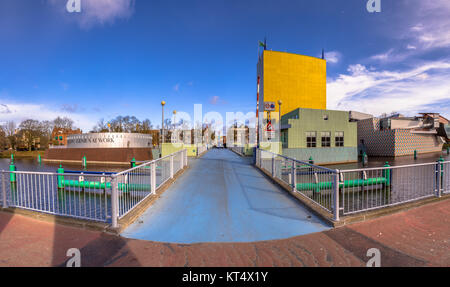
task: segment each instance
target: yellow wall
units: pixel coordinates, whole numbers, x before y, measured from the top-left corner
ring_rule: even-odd
[[[178,151],[182,149],[186,149],[187,151],[187,156],[190,157],[196,157],[197,155],[197,149],[196,145],[180,144],[164,143],[162,144],[161,153],[161,157],[163,157],[169,155]]]
[[[276,112],[279,112],[278,100],[282,100],[281,113],[283,115],[298,108],[326,109],[326,61],[318,58],[288,53],[264,50],[262,62],[263,66],[259,63],[258,72],[261,77],[261,90],[260,111],[264,111],[263,102],[276,102]]]

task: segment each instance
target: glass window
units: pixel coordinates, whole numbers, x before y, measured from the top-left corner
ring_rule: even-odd
[[[306,136],[307,146],[308,148],[315,147],[316,147],[316,132],[306,132]]]
[[[338,147],[343,147],[344,145],[344,132],[335,132],[335,146]]]
[[[321,132],[321,137],[322,147],[331,147],[331,132]]]

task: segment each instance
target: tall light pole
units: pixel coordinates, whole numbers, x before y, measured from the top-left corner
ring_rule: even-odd
[[[280,128],[281,126],[281,109],[282,101],[280,100],[278,100],[279,110],[279,118]]]
[[[279,110],[279,135],[280,133],[279,139],[281,142],[281,109],[282,101],[280,100],[278,100]]]
[[[163,101],[161,102],[162,110],[162,130],[161,135],[162,141],[161,139],[161,144],[164,143],[164,107],[166,103],[167,102]]]
[[[174,130],[172,134],[172,141],[175,138],[174,135],[176,136],[176,143],[178,143],[178,133],[176,131],[176,115],[177,111],[175,109],[173,112],[174,121],[173,119],[173,126]]]

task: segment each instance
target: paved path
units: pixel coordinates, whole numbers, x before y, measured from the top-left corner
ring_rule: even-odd
[[[41,221],[18,215],[0,212],[0,266],[64,266],[67,259],[66,253],[69,248],[78,248],[81,252],[81,266],[240,266],[365,266],[368,259],[365,254],[369,248],[378,248],[381,252],[381,266],[450,266],[450,200],[444,200],[407,211],[365,222],[331,230],[280,240],[251,243],[212,243],[190,244],[172,244],[130,239]]]
[[[226,149],[212,149],[201,158],[190,161],[190,167],[141,217],[122,234],[125,237],[163,242],[180,243],[221,242],[247,242],[280,239],[326,230],[330,227],[303,207],[297,200],[293,198],[278,186],[274,184],[250,164],[250,159],[241,157]]]

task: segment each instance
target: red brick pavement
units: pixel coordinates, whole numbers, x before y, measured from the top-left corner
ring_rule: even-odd
[[[64,266],[67,259],[66,252],[69,248],[80,248],[82,266],[364,266],[367,260],[366,253],[369,248],[378,248],[381,252],[381,266],[450,266],[450,200],[445,200],[392,215],[327,231],[281,240],[247,243],[206,243],[186,245],[162,243],[128,239],[117,236],[65,226],[58,224],[40,221],[19,215],[0,213],[0,266]]]

